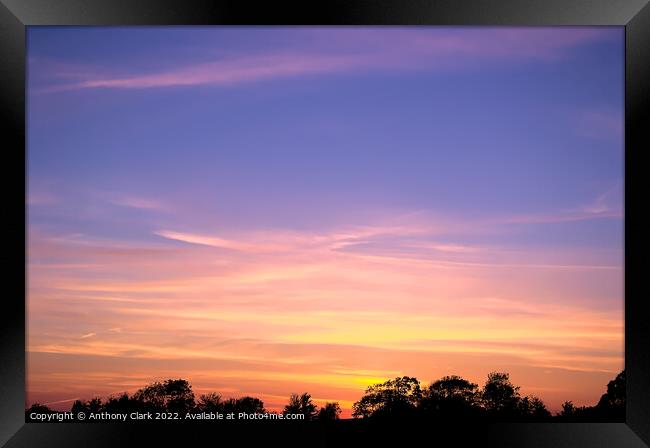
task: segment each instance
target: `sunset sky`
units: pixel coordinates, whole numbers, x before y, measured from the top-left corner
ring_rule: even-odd
[[[280,410],[291,393],[310,392],[317,403],[340,401],[345,416],[367,386],[400,375],[417,376],[424,384],[452,373],[483,385],[489,371],[507,371],[523,393],[539,395],[554,412],[564,400],[592,406],[623,366],[623,28],[457,28],[427,27],[311,28],[209,27],[135,28],[29,27],[28,32],[28,324],[27,405],[36,401],[67,410],[73,400],[133,391],[157,379],[186,378],[198,394],[217,391],[226,397],[248,395],[262,397],[268,409]]]

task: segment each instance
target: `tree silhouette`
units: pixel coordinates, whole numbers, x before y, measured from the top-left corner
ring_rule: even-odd
[[[620,412],[624,413],[626,400],[626,383],[625,370],[624,370],[618,374],[615,379],[609,382],[607,386],[607,392],[602,395],[597,405],[598,408],[612,412]]]
[[[509,373],[499,372],[490,373],[481,393],[482,403],[488,414],[495,416],[506,417],[512,417],[518,414],[517,410],[520,398],[519,391],[519,387],[514,385],[509,381]]]
[[[612,380],[607,385],[606,393],[602,395],[599,401],[596,405],[591,407],[585,406],[577,407],[570,401],[565,402],[562,406],[562,410],[558,416],[560,419],[570,421],[589,421],[618,422],[625,421],[626,389],[626,384],[625,369]]]
[[[425,413],[439,417],[447,418],[448,417],[452,418],[476,416],[480,411],[480,395],[478,389],[478,385],[470,382],[458,376],[446,376],[432,383],[422,392],[422,396],[418,407]]]
[[[520,399],[518,403],[518,408],[519,416],[522,417],[532,419],[537,421],[549,419],[552,415],[548,410],[542,400],[534,396],[527,396]]]
[[[45,405],[38,403],[33,403],[30,407],[25,410],[25,417],[26,421],[32,421],[30,416],[32,413],[39,414],[51,414],[57,412]]]
[[[147,410],[176,412],[185,413],[193,409],[195,404],[194,397],[190,384],[185,380],[181,379],[171,380],[172,379],[162,382],[164,383],[156,382],[137,391],[134,395],[134,399],[141,402]]]
[[[568,418],[566,419],[571,418],[575,416],[577,412],[577,408],[576,407],[572,401],[566,401],[560,406],[562,406],[562,410],[558,415],[559,417]]]
[[[107,401],[103,404],[102,411],[117,413],[118,412],[131,412],[140,411],[144,410],[144,403],[135,399],[136,398],[130,397],[126,392],[116,397],[116,396],[109,397]]]
[[[383,416],[402,417],[412,415],[420,399],[422,394],[419,381],[413,377],[402,376],[367,388],[364,396],[353,405],[353,416],[366,418]]]
[[[201,395],[197,403],[197,410],[207,412],[223,412],[224,403],[220,395],[216,393],[210,393]]]
[[[312,420],[316,415],[316,406],[313,402],[311,397],[309,393],[304,393],[300,395],[292,394],[289,399],[289,403],[285,406],[283,414],[302,414],[305,416],[305,420]]]
[[[228,413],[233,412],[237,414],[240,413],[264,413],[265,411],[263,402],[260,399],[246,396],[238,399],[234,399],[232,398],[224,402],[223,407],[223,412]]]
[[[338,402],[329,402],[319,409],[318,414],[318,419],[322,421],[333,421],[338,420],[341,412],[341,409]]]
[[[80,412],[84,412],[85,414],[101,412],[104,407],[100,398],[96,397],[88,401],[76,400],[72,406],[71,411],[75,416]]]
[[[470,419],[510,419],[530,421],[599,421],[604,422],[625,421],[625,369],[607,384],[606,391],[595,406],[576,406],[570,401],[564,401],[561,412],[553,417],[541,399],[534,396],[520,397],[519,387],[512,384],[507,373],[499,372],[490,373],[483,388],[479,390],[477,385],[458,376],[446,376],[432,383],[423,391],[417,378],[407,376],[399,377],[368,387],[360,400],[353,404],[353,417],[372,418],[390,417],[395,418],[412,417]],[[127,393],[110,397],[104,402],[98,397],[85,401],[76,399],[71,408],[72,414],[98,412],[129,413],[135,411],[176,412],[183,413],[191,411],[249,413],[265,413],[264,404],[260,399],[248,396],[224,400],[218,393],[202,394],[196,404],[190,383],[181,379],[170,379],[163,382],[155,382],[139,390],[131,396]],[[292,394],[283,413],[303,414],[306,420],[337,421],[341,412],[339,404],[335,402],[326,403],[319,411],[307,392],[300,395]],[[51,414],[57,412],[45,405],[34,403],[25,412],[26,419],[31,420],[30,414]]]

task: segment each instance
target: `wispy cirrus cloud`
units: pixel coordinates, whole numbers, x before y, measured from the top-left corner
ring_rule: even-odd
[[[329,231],[313,232],[281,230],[257,230],[230,237],[218,236],[170,230],[160,230],[154,231],[155,235],[168,239],[192,244],[250,252],[262,252],[296,250],[296,249],[305,250],[323,248],[327,250],[336,250],[345,248],[373,238],[395,235],[404,237],[416,235],[424,235],[430,232],[440,231],[441,226],[432,225],[428,226],[415,222],[400,224],[386,224],[349,226],[345,228],[335,229]]]
[[[519,215],[508,217],[502,220],[504,224],[547,224],[584,221],[603,219],[623,219],[622,192],[618,184],[613,187],[598,195],[593,201],[568,210],[561,210],[555,213]]]
[[[239,230],[221,236],[189,232],[159,232],[162,241],[130,243],[84,237],[52,238],[36,233],[30,240],[32,259],[43,257],[65,263],[72,261],[98,266],[93,270],[64,266],[59,270],[32,270],[29,277],[30,355],[36,358],[30,377],[30,396],[45,397],[48,390],[73,395],[67,374],[51,361],[56,357],[81,361],[93,357],[84,367],[102,378],[85,375],[79,393],[109,394],[120,390],[125,365],[141,364],[128,386],[137,389],[159,375],[172,374],[157,364],[176,365],[174,375],[188,378],[196,387],[244,395],[250,387],[271,407],[300,383],[317,396],[353,402],[366,386],[395,375],[395,370],[427,379],[455,368],[465,376],[485,377],[486,359],[528,379],[533,373],[517,370],[526,367],[564,372],[563,388],[586,387],[581,398],[589,404],[594,390],[580,382],[583,374],[596,383],[619,368],[622,333],[621,316],[593,304],[595,291],[610,295],[600,283],[616,284],[621,269],[567,265],[557,253],[554,264],[504,263],[499,248],[453,243],[436,243],[431,237],[441,226],[426,226],[422,215],[410,221],[380,225],[362,225],[325,231]],[[428,258],[415,259],[409,253],[368,255],[350,245],[342,252],[340,242],[372,241],[380,247],[398,245],[432,245]],[[553,382],[537,378],[530,390],[539,393]],[[550,404],[566,398],[566,393],[542,392]],[[93,314],[93,332],[88,332],[84,312]],[[116,246],[126,249],[117,260],[113,254]],[[217,249],[225,247],[234,250],[226,256]],[[182,241],[190,243],[176,248],[171,242]],[[113,362],[116,374],[106,373]],[[586,278],[586,285],[571,291]],[[578,273],[567,277],[568,268]],[[458,258],[443,260],[443,254]]]
[[[570,211],[554,214],[541,214],[519,215],[505,219],[503,223],[520,224],[547,224],[584,221],[598,219],[619,219],[623,217],[621,211],[605,210],[596,211],[585,209],[586,210]]]
[[[364,29],[304,31],[304,41],[287,49],[255,54],[231,54],[215,60],[206,60],[188,63],[178,68],[136,73],[119,73],[106,69],[103,74],[98,74],[97,67],[87,71],[77,66],[66,68],[64,64],[47,61],[41,70],[49,70],[56,79],[71,79],[36,89],[41,92],[52,92],[89,89],[141,89],[192,86],[225,86],[303,76],[348,73],[371,70],[388,71],[419,70],[432,71],[466,69],[474,67],[483,67],[490,62],[514,63],[557,60],[577,46],[607,38],[608,34],[596,28],[550,29],[491,29],[465,30],[462,34],[452,29],[409,30],[397,28],[389,31]],[[31,59],[35,71],[39,71],[39,59]],[[205,53],[211,53],[209,46]]]
[[[109,200],[110,203],[116,205],[135,209],[150,210],[164,211],[168,210],[168,206],[158,200],[141,197],[133,196],[125,196]]]
[[[411,243],[407,243],[405,246],[420,249],[427,249],[440,252],[447,253],[463,254],[480,252],[483,249],[479,247],[471,245],[454,244],[446,243],[440,243],[424,241],[425,242]]]
[[[165,230],[154,231],[154,234],[167,239],[191,244],[243,251],[259,251],[276,250],[281,248],[281,246],[266,245],[244,242],[212,236],[190,233]]]
[[[58,207],[33,208],[28,229],[29,398],[41,402],[135,390],[157,379],[187,377],[197,392],[260,396],[268,409],[281,409],[292,390],[308,390],[318,400],[338,400],[347,413],[368,385],[405,373],[426,381],[456,373],[480,384],[492,368],[506,369],[523,392],[539,394],[553,408],[569,398],[577,404],[594,404],[623,361],[622,255],[615,224],[599,221],[621,215],[616,192],[588,195],[584,191],[616,177],[618,164],[587,160],[574,180],[555,160],[541,166],[532,146],[513,158],[513,118],[529,129],[523,103],[571,111],[570,132],[576,132],[575,104],[599,99],[589,93],[601,85],[566,93],[568,69],[577,74],[605,67],[614,44],[622,38],[622,30],[587,28],[391,28],[286,29],[281,39],[270,29],[155,32],[156,39],[129,40],[130,31],[104,29],[92,39],[70,38],[42,45],[51,32],[34,32],[31,48],[66,60],[46,62],[31,54],[29,93],[69,91],[70,95],[33,96],[30,179],[48,174],[53,179],[29,190],[57,193]],[[482,201],[496,178],[522,183],[519,193]],[[467,163],[469,142],[496,164]],[[365,88],[384,89],[386,102],[371,108]],[[465,140],[461,134],[479,136],[500,123],[507,124],[493,139]],[[329,88],[362,86],[339,103]],[[472,134],[456,117],[464,110],[476,113]],[[568,185],[564,210],[545,208]],[[508,177],[516,168],[539,169],[541,177]],[[588,155],[593,142],[577,139],[576,157]],[[384,130],[396,139],[368,139],[368,130]],[[205,100],[204,109],[188,95],[218,93]],[[542,148],[559,137],[552,132],[534,143]],[[224,90],[262,85],[254,94]],[[290,138],[285,129],[295,129],[309,140]],[[576,243],[566,239],[584,230],[586,236]],[[324,132],[323,148],[310,143]],[[454,90],[468,81],[477,90]],[[309,107],[305,123],[294,122]],[[489,98],[478,98],[489,84]],[[182,97],[189,107],[175,107]]]
[[[619,215],[619,217],[622,217],[623,208],[622,203],[623,199],[622,182],[617,182],[616,184],[599,195],[591,202],[580,207],[583,212],[597,216],[605,214]]]

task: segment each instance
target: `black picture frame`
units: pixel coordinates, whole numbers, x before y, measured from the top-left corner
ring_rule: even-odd
[[[339,25],[489,25],[500,26],[603,25],[624,26],[626,47],[625,70],[625,362],[627,381],[626,423],[504,423],[465,428],[460,424],[433,428],[413,427],[391,432],[388,428],[368,429],[369,435],[343,429],[308,431],[305,426],[285,427],[282,431],[258,424],[252,430],[241,425],[229,431],[244,445],[266,441],[271,437],[285,437],[285,446],[301,442],[319,446],[324,444],[364,446],[370,436],[374,441],[403,440],[408,436],[437,434],[450,441],[472,441],[483,446],[516,447],[650,447],[650,330],[647,300],[650,296],[650,287],[644,276],[650,250],[644,218],[644,154],[650,147],[650,7],[647,0],[332,0],[291,4],[272,2],[185,0],[0,0],[0,110],[2,114],[4,205],[3,221],[8,226],[2,260],[7,280],[2,310],[3,318],[0,357],[0,444],[10,447],[69,446],[120,446],[166,444],[197,445],[202,438],[218,439],[225,428],[196,424],[191,429],[175,425],[133,424],[51,424],[25,423],[25,347],[26,213],[25,190],[26,181],[25,120],[26,27],[46,25]],[[286,439],[288,429],[294,434]]]

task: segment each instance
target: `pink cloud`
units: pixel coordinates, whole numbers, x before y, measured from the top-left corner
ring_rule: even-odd
[[[168,207],[160,201],[157,200],[134,196],[126,196],[110,200],[109,202],[115,205],[131,208],[146,210],[153,210],[164,211],[168,210]]]
[[[619,184],[600,194],[590,203],[572,209],[550,214],[539,214],[523,215],[508,217],[502,221],[506,224],[534,224],[557,223],[583,221],[599,219],[623,219],[622,194]]]
[[[165,230],[153,232],[159,236],[168,239],[193,244],[248,252],[252,251],[257,252],[278,250],[282,250],[285,246],[268,244],[262,244],[251,242],[245,242],[213,236],[202,235],[198,234]]]
[[[305,33],[305,42],[289,50],[280,50],[249,56],[231,56],[214,61],[194,63],[175,69],[146,73],[120,75],[106,71],[105,76],[97,75],[97,70],[85,71],[77,67],[67,69],[51,62],[43,65],[43,70],[51,70],[55,76],[75,78],[73,83],[53,85],[43,90],[49,92],[70,90],[104,88],[135,89],[206,85],[224,86],[268,80],[311,75],[357,72],[363,70],[446,70],[482,66],[487,62],[511,63],[555,60],[564,56],[571,48],[607,37],[608,33],[597,28],[551,29],[478,29],[448,30],[432,28],[428,30],[384,29],[317,30]]]
[[[464,242],[438,243],[435,237],[458,227],[457,223],[422,214],[411,214],[378,223],[312,231],[263,229],[235,230],[225,234],[167,230],[158,232],[161,241],[134,242],[100,239],[78,234],[59,238],[30,227],[27,305],[28,309],[29,398],[43,400],[132,391],[160,377],[185,377],[199,390],[261,396],[270,407],[280,406],[297,386],[321,399],[337,399],[347,410],[367,386],[400,373],[414,375],[425,381],[453,372],[481,382],[492,366],[509,370],[527,391],[535,391],[551,404],[568,399],[594,404],[611,374],[621,369],[623,329],[622,309],[611,311],[621,300],[622,266],[595,265],[603,260],[588,252],[577,262],[552,249],[545,260],[539,253],[510,254],[495,247],[475,247]],[[339,250],[342,243],[365,242],[397,245],[434,245],[426,259],[406,254],[370,255]],[[551,379],[538,373],[543,368],[558,373]]]
[[[154,73],[119,77],[113,76],[103,77],[95,77],[79,82],[52,86],[44,90],[52,92],[69,90],[99,88],[111,88],[134,89],[202,85],[229,85],[305,75],[343,71],[354,69],[366,65],[362,58],[338,55],[285,54],[279,53],[254,57],[238,58],[206,63],[200,63],[179,69]]]

